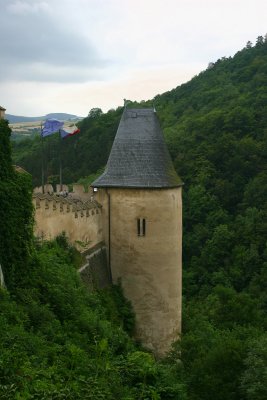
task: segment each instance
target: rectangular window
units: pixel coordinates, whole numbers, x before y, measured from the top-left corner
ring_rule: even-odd
[[[146,220],[143,218],[138,218],[137,221],[137,235],[140,236],[145,236],[146,232]]]
[[[145,236],[146,232],[146,220],[144,219],[142,219],[142,223],[143,221],[142,226],[143,236]]]
[[[140,236],[141,228],[141,221],[139,217],[137,220],[137,232],[138,236]]]

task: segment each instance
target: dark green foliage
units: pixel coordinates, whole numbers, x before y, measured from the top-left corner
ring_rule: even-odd
[[[89,293],[82,284],[75,268],[70,262],[72,254],[61,239],[50,243],[46,243],[39,247],[35,259],[30,282],[22,288],[16,290],[16,303],[4,289],[0,290],[0,399],[20,399],[107,399],[161,399],[160,394],[164,392],[165,399],[185,399],[185,386],[177,382],[174,371],[167,375],[164,366],[156,362],[151,354],[136,350],[134,343],[121,327],[122,319],[129,322],[132,317],[128,304],[124,304],[121,288],[113,288],[109,293],[101,292]],[[110,303],[122,305],[122,310],[110,305]],[[121,311],[126,310],[121,317]]]
[[[242,387],[248,400],[262,400],[266,399],[267,395],[267,338],[266,333],[256,339],[251,340],[249,347],[248,354],[245,360],[246,369],[242,377]]]
[[[8,125],[7,121],[3,119],[0,119],[0,166],[1,164],[0,173],[0,179],[3,180],[13,176],[14,172],[12,167],[11,158],[11,151],[10,140],[11,130]]]
[[[266,258],[266,222],[267,218],[266,199],[267,182],[266,177],[266,134],[267,130],[266,103],[260,100],[267,99],[267,44],[264,40],[253,47],[246,48],[239,52],[232,58],[219,60],[209,69],[203,72],[189,82],[157,98],[158,110],[165,128],[166,136],[177,170],[185,183],[184,190],[184,247],[185,295],[190,296],[199,293],[208,294],[214,285],[232,286],[238,291],[248,289],[251,281],[260,270]]]
[[[113,317],[129,335],[133,335],[135,324],[135,315],[132,308],[130,301],[125,298],[123,292],[122,288],[120,283],[117,285],[113,285],[109,288],[99,292],[100,298],[102,299],[102,303],[106,310],[108,316],[114,315]]]
[[[252,356],[252,346],[267,328],[266,270],[267,264],[266,238],[267,226],[266,189],[267,121],[266,117],[267,81],[267,43],[260,41],[256,46],[243,49],[232,58],[218,60],[212,67],[187,83],[157,98],[157,106],[177,171],[184,182],[184,249],[183,253],[184,291],[183,334],[181,346],[182,360],[184,364],[184,378],[188,384],[189,398],[193,400],[217,400],[262,399],[266,397],[265,380],[267,365],[266,357],[258,355],[260,347],[262,355],[266,353],[266,342],[262,340]]]
[[[31,266],[32,238],[32,225],[33,221],[32,214],[32,203],[31,199],[32,193],[32,184],[30,175],[25,173],[17,173],[12,166],[11,161],[11,154],[9,141],[10,131],[6,120],[0,120],[0,160],[1,164],[0,171],[0,233],[0,263],[3,269],[6,284],[9,289],[13,289],[18,285],[23,285],[30,275]]]

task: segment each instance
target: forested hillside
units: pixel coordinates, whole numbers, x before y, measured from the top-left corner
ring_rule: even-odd
[[[157,108],[161,118],[168,143],[176,168],[185,183],[184,190],[184,249],[183,260],[184,280],[183,284],[184,301],[182,354],[190,399],[263,399],[267,397],[267,298],[266,294],[267,262],[267,110],[267,43],[259,37],[254,47],[248,47],[237,53],[233,58],[220,60],[186,84],[156,98]]]
[[[184,183],[184,211],[183,260],[184,282],[183,338],[169,358],[167,366],[175,369],[175,383],[183,382],[186,388],[188,400],[265,400],[267,396],[267,250],[266,242],[267,218],[267,42],[260,36],[254,47],[250,43],[233,57],[216,61],[189,82],[167,93],[157,96],[154,101],[175,166]],[[81,134],[67,139],[63,144],[65,181],[72,182],[94,173],[105,165],[122,111],[118,109],[104,114],[96,110],[80,123]],[[40,139],[13,144],[14,160],[34,175],[34,183],[40,183]],[[57,174],[58,137],[50,137],[45,140],[47,176]],[[180,399],[179,395],[160,392],[160,397],[149,395],[140,398]],[[151,106],[152,101],[140,105]]]
[[[34,240],[32,229],[31,177],[23,172],[16,173],[12,167],[9,137],[11,132],[5,120],[0,120],[0,127],[0,262],[5,280],[5,286],[1,278],[0,293],[0,400],[101,400],[122,399],[126,400],[153,399],[186,399],[186,390],[180,374],[181,366],[156,360],[153,356],[139,347],[131,337],[134,326],[134,315],[129,302],[124,299],[120,286],[115,286],[99,291],[89,291],[82,283],[76,268],[79,264],[78,252],[67,244],[64,234],[52,242],[39,243]]]

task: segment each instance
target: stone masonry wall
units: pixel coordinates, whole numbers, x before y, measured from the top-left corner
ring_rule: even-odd
[[[50,194],[33,193],[33,202],[35,209],[35,227],[34,232],[37,237],[49,240],[64,232],[72,244],[73,244],[81,251],[92,248],[103,241],[102,216],[102,209],[101,205],[92,199],[88,200],[84,202],[70,197],[65,197],[58,195]]]
[[[136,315],[136,327],[135,336],[146,347],[159,356],[164,355],[171,347],[172,342],[177,340],[181,332],[182,266],[182,192],[181,188],[147,190],[118,188],[98,189],[97,197],[103,206],[103,214],[104,226],[108,226],[110,218],[110,248],[108,252],[113,284],[121,281],[125,296],[131,301]],[[145,234],[138,234],[138,219],[145,220]],[[106,238],[107,248],[109,243],[107,231]]]
[[[86,285],[90,290],[97,289],[101,289],[106,287],[112,284],[110,274],[108,270],[106,248],[104,243],[98,243],[100,244],[94,247],[96,248],[92,248],[90,252],[86,256],[86,264],[82,266],[79,270],[80,275],[82,279]]]

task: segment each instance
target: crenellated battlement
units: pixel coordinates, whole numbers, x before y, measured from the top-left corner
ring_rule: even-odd
[[[91,215],[97,214],[101,213],[101,209],[102,207],[97,201],[92,198],[84,202],[76,198],[71,196],[71,194],[66,197],[61,195],[55,194],[49,194],[33,193],[33,202],[36,209],[43,208],[41,209],[47,210],[58,211],[64,213],[72,212],[82,217],[86,216],[87,218]]]
[[[33,203],[35,210],[35,235],[42,238],[51,239],[64,232],[71,242],[77,246],[80,250],[87,250],[103,240],[102,225],[102,206],[91,196],[89,200],[87,192],[87,198],[84,202],[78,197],[71,193],[58,194],[40,193],[33,193]]]

